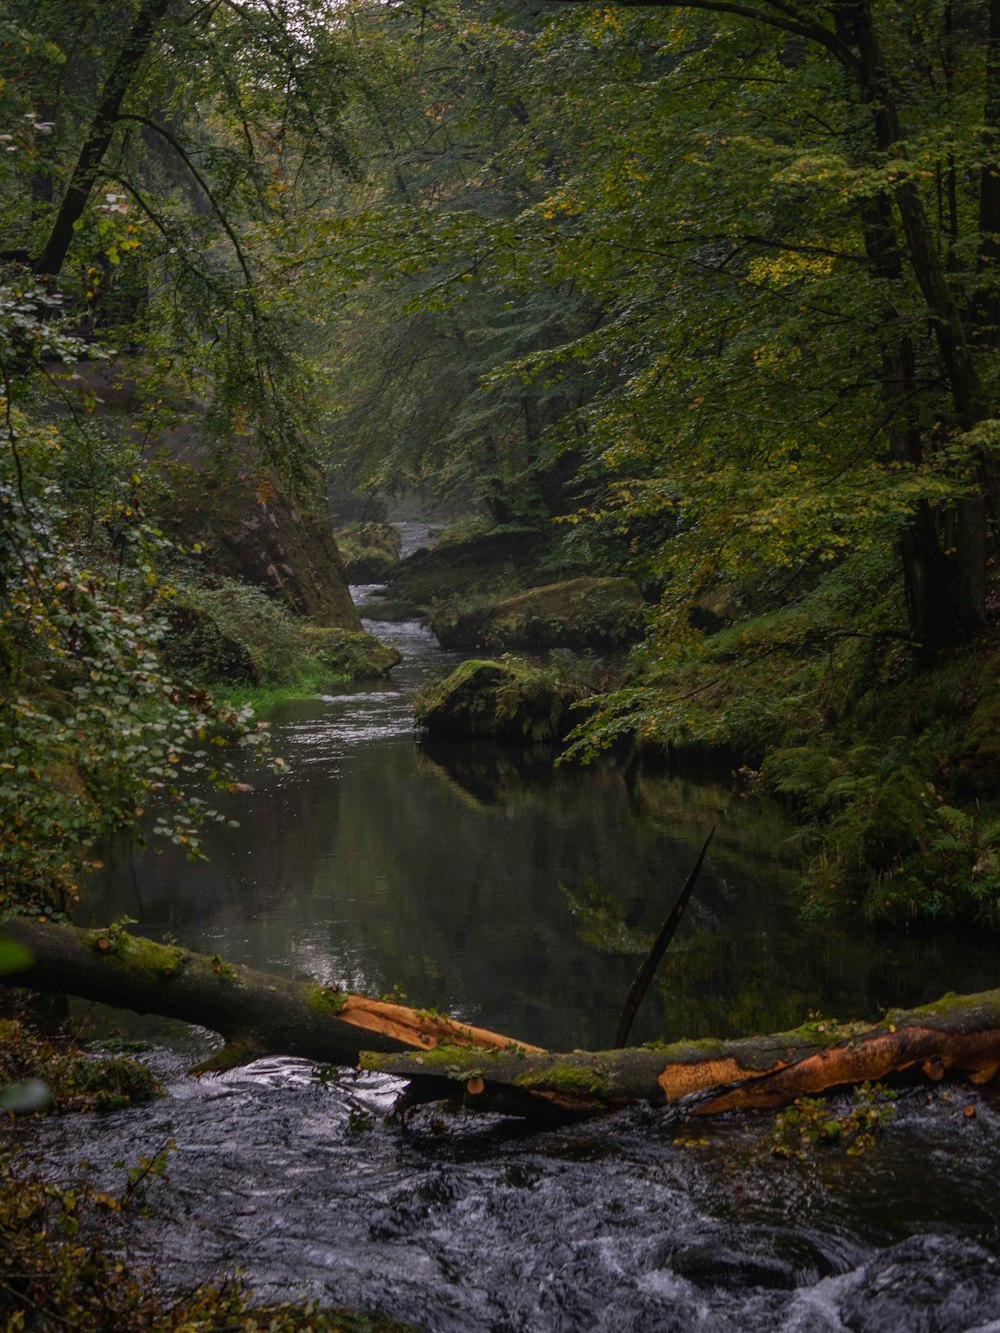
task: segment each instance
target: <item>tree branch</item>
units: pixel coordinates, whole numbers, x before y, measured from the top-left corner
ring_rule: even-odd
[[[832,29],[796,7],[774,1],[760,8],[727,0],[621,0],[615,0],[616,7],[664,8],[702,11],[728,14],[796,35],[826,48],[841,65],[853,72],[858,68],[858,58],[851,49]],[[590,3],[590,0],[549,0],[550,3]]]

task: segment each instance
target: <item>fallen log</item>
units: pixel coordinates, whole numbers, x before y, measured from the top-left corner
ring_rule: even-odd
[[[87,929],[11,916],[0,924],[0,935],[29,951],[31,963],[1,979],[12,986],[74,995],[142,1013],[153,1013],[208,1027],[224,1037],[224,1049],[198,1067],[197,1072],[218,1071],[270,1054],[298,1055],[323,1063],[357,1065],[361,1051],[388,1052],[410,1049],[431,1050],[441,1044],[497,1049],[518,1043],[500,1034],[464,1024],[434,1010],[421,1010],[324,985],[261,972],[211,956],[132,935],[120,927]]]
[[[772,1108],[847,1086],[908,1075],[939,1081],[947,1075],[965,1077],[975,1084],[989,1083],[1000,1069],[1000,989],[971,996],[948,995],[936,1003],[907,1011],[891,1011],[880,1024],[814,1022],[794,1031],[732,1040],[696,1040],[601,1052],[535,1053],[513,1050],[486,1052],[442,1046],[433,1052],[389,1055],[366,1052],[361,1061],[363,1068],[391,1073],[414,1083],[414,1100],[433,1099],[441,1093],[441,1068],[452,1081],[465,1078],[465,1103],[474,1105],[477,1095],[499,1088],[545,1100],[568,1114],[587,1114],[640,1101],[662,1105],[684,1102],[690,1114],[707,1115],[734,1109]]]
[[[599,1052],[550,1053],[494,1032],[466,1025],[431,1010],[420,1010],[324,986],[263,973],[210,956],[128,935],[123,929],[90,930],[11,917],[0,926],[0,935],[25,947],[33,958],[27,967],[2,979],[9,984],[69,994],[204,1025],[224,1036],[224,1050],[198,1069],[222,1069],[268,1054],[285,1054],[384,1071],[409,1080],[415,1101],[455,1095],[471,1107],[548,1118],[590,1114],[640,1101],[658,1105],[682,1103],[695,1114],[784,1105],[801,1096],[903,1075],[939,1080],[951,1074],[985,1085],[1000,1071],[1000,989],[963,997],[950,994],[935,1003],[906,1011],[892,1011],[879,1023],[810,1022],[796,1031],[730,1040],[701,1040]]]

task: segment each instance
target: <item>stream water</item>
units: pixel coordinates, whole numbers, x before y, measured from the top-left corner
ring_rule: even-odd
[[[426,1330],[613,1330],[786,1330],[790,1333],[1000,1330],[1000,1103],[993,1095],[943,1087],[905,1091],[877,1147],[858,1158],[832,1148],[782,1160],[766,1151],[767,1118],[732,1116],[700,1124],[673,1110],[638,1108],[570,1129],[532,1134],[515,1121],[420,1112],[405,1125],[384,1118],[398,1091],[392,1080],[347,1072],[328,1079],[301,1060],[269,1059],[217,1078],[189,1079],[182,1070],[214,1045],[211,1033],[113,1017],[127,1033],[150,1032],[167,1095],[151,1108],[29,1126],[25,1139],[55,1173],[71,1174],[82,1157],[100,1185],[113,1183],[116,1161],[177,1141],[168,1181],[152,1191],[148,1216],[130,1219],[127,1242],[135,1258],[177,1288],[239,1267],[262,1299],[308,1296],[394,1315]],[[803,922],[796,911],[782,819],[729,785],[623,774],[610,766],[579,772],[479,747],[432,751],[415,740],[406,690],[449,662],[418,624],[372,626],[398,642],[406,659],[388,683],[287,705],[273,720],[275,747],[289,767],[260,778],[235,812],[242,826],[212,835],[207,865],[119,846],[89,900],[93,920],[132,915],[136,930],[276,971],[299,972],[374,992],[402,989],[410,999],[554,1049],[605,1046],[644,947],[711,826],[718,830],[686,919],[633,1033],[634,1039],[767,1030],[799,1024],[810,1011],[845,1017],[997,984],[995,942],[956,934],[891,938]]]

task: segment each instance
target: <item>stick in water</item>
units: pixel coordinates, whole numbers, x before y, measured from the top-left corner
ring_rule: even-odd
[[[708,848],[715,831],[713,826],[686,881],[633,982],[620,1018],[612,1049],[620,1049],[625,1046],[632,1023],[660,962],[678,927],[685,910]]]

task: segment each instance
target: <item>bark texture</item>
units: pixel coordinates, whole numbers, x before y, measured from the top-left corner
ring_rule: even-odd
[[[503,1035],[463,1024],[433,1010],[420,1010],[313,983],[264,973],[211,956],[133,936],[115,928],[90,930],[14,917],[0,924],[0,936],[21,945],[33,958],[29,966],[2,978],[11,985],[75,995],[143,1013],[154,1013],[209,1027],[225,1038],[225,1049],[199,1069],[223,1069],[268,1054],[289,1054],[329,1063],[356,1065],[362,1051],[432,1050],[439,1045],[502,1048],[513,1042]]]
[[[738,1108],[767,1108],[861,1082],[904,1075],[937,1081],[951,1074],[984,1085],[1000,1071],[1000,989],[971,996],[948,995],[928,1006],[891,1012],[879,1024],[816,1022],[791,1032],[728,1040],[686,1041],[635,1049],[555,1054],[443,1016],[304,981],[286,979],[110,929],[94,931],[12,917],[0,926],[0,934],[30,951],[31,965],[5,978],[10,984],[69,994],[206,1025],[225,1037],[225,1049],[200,1069],[220,1069],[264,1055],[280,1053],[380,1070],[409,1080],[413,1101],[459,1097],[475,1109],[519,1113],[542,1119],[590,1114],[640,1101],[660,1105],[684,1102],[693,1114],[705,1115]]]

